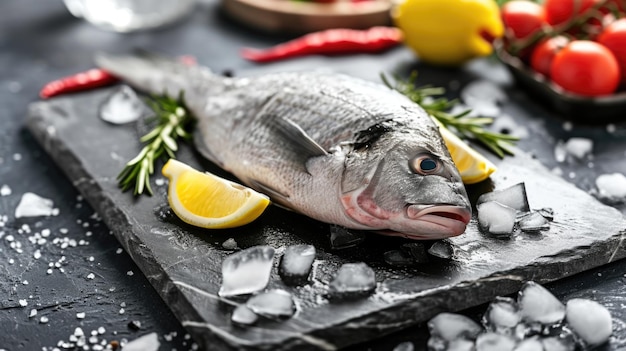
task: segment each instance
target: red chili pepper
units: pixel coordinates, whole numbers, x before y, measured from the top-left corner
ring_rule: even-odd
[[[104,70],[95,68],[90,70],[69,76],[47,83],[40,92],[40,97],[47,98],[64,93],[81,91],[104,86],[112,84],[118,81],[118,79]]]
[[[373,53],[382,51],[401,43],[402,39],[402,33],[398,28],[377,26],[366,30],[344,29],[331,29],[307,34],[301,37],[275,46],[267,49],[260,49],[244,48],[241,52],[242,57],[249,60],[257,62],[269,62],[299,56],[315,54],[337,54],[360,53]]]
[[[117,82],[120,80],[108,72],[98,68],[94,68],[84,72],[82,72],[47,83],[41,90],[39,94],[41,98],[48,98],[62,94],[87,90],[106,86]],[[179,56],[179,61],[186,65],[192,66],[196,64],[196,58],[190,55]]]

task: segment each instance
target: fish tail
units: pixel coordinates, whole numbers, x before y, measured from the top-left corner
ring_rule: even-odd
[[[116,55],[105,53],[97,53],[94,59],[96,64],[101,68],[119,78],[135,88],[142,91],[154,94],[166,95],[176,99],[182,90],[186,97],[195,96],[205,96],[217,93],[225,88],[224,79],[212,73],[208,68],[167,58],[149,52],[141,51],[133,54],[123,55]]]

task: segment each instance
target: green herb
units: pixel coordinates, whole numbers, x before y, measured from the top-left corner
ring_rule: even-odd
[[[501,158],[508,154],[512,155],[514,143],[520,138],[504,134],[492,132],[484,128],[493,122],[493,118],[485,117],[472,117],[468,115],[472,112],[469,109],[457,114],[452,114],[448,112],[457,102],[456,100],[449,100],[445,97],[441,97],[445,92],[445,88],[428,86],[416,87],[417,76],[417,72],[413,71],[408,79],[404,80],[394,76],[393,85],[383,73],[380,78],[388,87],[401,93],[420,106],[430,115],[461,138],[473,139],[479,142]]]
[[[177,99],[166,97],[153,97],[147,102],[155,113],[151,122],[156,123],[155,127],[148,133],[140,138],[141,143],[147,143],[135,158],[129,161],[117,177],[122,192],[134,187],[134,195],[142,195],[145,189],[152,196],[152,190],[150,186],[150,177],[154,172],[155,161],[161,157],[170,158],[175,158],[175,153],[178,149],[177,138],[188,139],[192,136],[188,130],[191,124],[192,118],[184,106],[182,92]]]

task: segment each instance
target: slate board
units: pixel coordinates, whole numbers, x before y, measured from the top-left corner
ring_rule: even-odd
[[[499,170],[489,181],[470,187],[469,192],[474,199],[483,192],[525,181],[531,208],[552,207],[556,212],[550,231],[539,235],[520,234],[509,240],[494,239],[480,233],[473,219],[465,234],[451,240],[459,254],[452,260],[434,261],[423,266],[401,269],[388,266],[382,258],[385,251],[398,248],[403,240],[372,235],[358,247],[337,251],[330,249],[328,225],[272,206],[260,219],[244,227],[222,231],[200,230],[181,223],[167,211],[166,184],[154,185],[155,196],[134,199],[130,193],[121,193],[115,179],[124,164],[139,151],[137,125],[118,126],[109,124],[98,118],[98,108],[112,90],[102,90],[31,104],[26,126],[100,215],[155,288],[199,344],[208,350],[331,350],[375,338],[429,319],[440,311],[457,311],[489,301],[496,296],[514,293],[527,279],[545,283],[623,258],[626,254],[623,238],[626,233],[626,221],[620,212],[597,201],[591,196],[556,176],[523,152],[499,162]],[[242,249],[255,245],[271,245],[279,251],[287,245],[306,243],[316,245],[318,252],[312,283],[303,287],[291,288],[283,285],[274,269],[269,287],[286,289],[294,295],[298,309],[296,316],[284,321],[263,320],[254,327],[240,328],[230,324],[230,313],[240,301],[218,299],[217,294],[221,280],[221,262],[231,252],[222,248],[221,243],[232,236]],[[324,296],[333,274],[341,263],[364,261],[375,269],[378,283],[376,292],[370,297],[348,302],[330,302]],[[183,147],[179,154],[181,161],[228,176],[202,159],[189,147]]]

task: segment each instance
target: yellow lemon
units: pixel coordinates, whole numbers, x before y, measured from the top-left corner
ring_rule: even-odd
[[[495,0],[404,0],[395,9],[393,13],[394,22],[403,32],[406,44],[425,62],[440,65],[460,65],[473,58],[489,55],[492,51],[492,41],[502,36],[504,32],[504,27],[501,20],[499,8]]]
[[[162,167],[162,174],[169,179],[168,198],[169,205],[179,218],[185,222],[195,226],[212,229],[231,228],[247,224],[259,217],[270,203],[269,197],[251,189],[209,173],[203,173],[177,160],[171,159]]]
[[[460,174],[464,184],[474,184],[486,179],[498,169],[494,164],[446,128],[439,124],[442,137]]]

